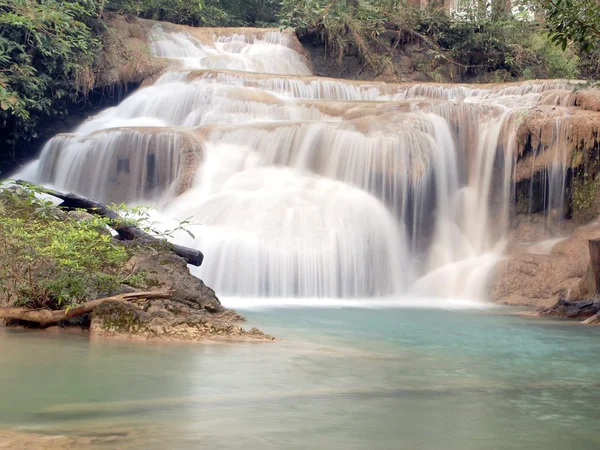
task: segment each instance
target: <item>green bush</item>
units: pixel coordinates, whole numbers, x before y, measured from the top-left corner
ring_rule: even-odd
[[[121,271],[129,256],[128,249],[113,238],[107,228],[107,220],[99,217],[78,218],[59,210],[46,200],[40,199],[34,189],[4,187],[0,191],[0,294],[12,304],[38,308],[58,309],[112,293],[123,283],[140,283],[139,277],[131,279]]]
[[[52,0],[0,0],[0,128],[19,130],[14,138],[21,136],[35,137],[35,130],[40,118],[46,115],[60,115],[66,111],[65,99],[75,99],[79,94],[87,92],[93,85],[92,65],[101,44],[95,29],[98,25],[94,15],[99,12],[87,3]]]
[[[429,64],[422,67],[434,80],[439,77],[436,71],[442,63],[453,65],[463,77],[485,81],[505,81],[527,78],[576,78],[580,76],[579,57],[570,47],[564,53],[554,45],[540,23],[524,20],[525,10],[513,17],[472,10],[453,18],[445,9],[433,7],[413,9],[400,2],[377,0],[360,0],[352,7],[347,0],[282,0],[281,27],[293,27],[301,37],[306,34],[316,34],[340,63],[345,55],[358,54],[369,67],[379,71],[391,62],[394,50],[385,31],[393,31],[399,36],[395,45],[410,41],[419,42],[428,49],[427,56]]]

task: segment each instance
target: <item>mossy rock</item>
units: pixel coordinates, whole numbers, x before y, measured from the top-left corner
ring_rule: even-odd
[[[148,324],[154,319],[152,315],[143,311],[128,303],[119,301],[107,301],[96,307],[92,315],[91,330],[105,332],[120,334],[153,334]]]
[[[158,290],[174,290],[171,300],[197,310],[204,310],[214,313],[220,313],[226,311],[217,298],[214,291],[205,285],[202,281],[191,274],[185,260],[168,251],[146,250],[140,249],[138,253],[131,258],[124,269],[126,273],[143,274],[146,287]]]

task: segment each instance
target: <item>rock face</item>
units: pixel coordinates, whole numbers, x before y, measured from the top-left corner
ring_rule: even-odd
[[[110,301],[102,304],[93,311],[90,329],[91,333],[115,335],[134,338],[183,341],[198,341],[206,339],[239,340],[274,340],[274,338],[254,328],[248,331],[223,319],[220,315],[211,314],[205,310],[195,310],[173,301],[158,301],[136,304],[114,301]]]
[[[600,324],[600,293],[598,293],[597,287],[600,283],[597,281],[600,276],[600,240],[592,239],[589,242],[589,251],[590,261],[584,277],[579,282],[578,286],[580,298],[587,298],[586,300],[572,301],[564,298],[564,292],[560,294],[557,302],[551,306],[529,313],[534,315],[558,317],[576,319],[584,319],[583,324]]]
[[[498,265],[492,289],[492,298],[499,303],[549,307],[560,299],[571,300],[587,299],[596,293],[596,279],[589,263],[588,240],[600,238],[600,223],[589,223],[600,215],[600,91],[589,89],[582,89],[565,95],[553,90],[544,91],[536,107],[511,116],[510,129],[514,130],[515,148],[515,164],[513,177],[515,184],[515,218],[509,240],[508,257]],[[559,242],[553,242],[549,239],[570,236]]]
[[[168,63],[153,56],[149,45],[151,33],[151,28],[156,22],[110,14],[106,18],[108,31],[102,36],[104,47],[103,53],[100,57],[95,82],[95,87],[108,87],[116,85],[141,84],[150,82],[159,76],[167,67]]]
[[[512,254],[498,264],[494,281],[492,287],[492,297],[494,301],[505,304],[548,307],[557,302],[559,298],[567,300],[579,300],[587,298],[596,293],[595,282],[590,265],[590,254],[588,248],[589,239],[600,239],[600,225],[592,224],[578,230],[570,237],[556,243],[550,242],[550,248],[545,251],[540,245],[527,248],[514,248]]]
[[[173,296],[167,300],[146,300],[142,302],[130,303],[115,301],[108,301],[97,307],[92,314],[90,329],[91,333],[146,339],[193,341],[208,339],[239,340],[273,340],[274,338],[254,328],[248,331],[230,322],[246,320],[243,316],[222,306],[214,292],[199,279],[191,275],[184,260],[170,252],[157,252],[150,249],[132,257],[124,269],[126,273],[136,274],[144,277],[149,288],[159,290],[173,290]]]
[[[565,181],[562,198],[555,191],[552,206],[562,208],[559,214],[579,225],[585,224],[600,215],[600,114],[598,106],[600,95],[597,90],[583,90],[565,95],[549,89],[541,97],[536,107],[511,115],[509,128],[514,130],[516,165],[514,171],[514,180],[516,184],[516,211],[523,213],[534,213],[542,210],[548,206],[548,174],[563,164],[565,169],[559,178]]]
[[[155,251],[150,249],[144,252],[134,255],[125,266],[123,270],[127,273],[143,275],[147,286],[152,289],[163,290],[174,290],[172,301],[195,310],[205,310],[211,313],[232,313],[222,306],[212,289],[208,287],[199,279],[190,274],[185,260],[170,252],[162,251]],[[240,320],[241,316],[230,317],[234,320]]]

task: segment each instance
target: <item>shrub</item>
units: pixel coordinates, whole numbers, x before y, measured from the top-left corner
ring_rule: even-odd
[[[483,14],[476,10],[468,11],[452,16],[443,8],[432,7],[413,9],[400,2],[377,0],[361,0],[352,8],[347,0],[305,0],[300,2],[293,0],[283,0],[281,12],[281,26],[295,28],[300,37],[306,34],[317,35],[340,64],[344,55],[357,54],[371,70],[380,71],[391,62],[395,45],[410,41],[419,41],[428,49],[427,56],[430,62],[428,72],[433,79],[440,77],[435,71],[441,63],[454,65],[463,77],[485,81],[508,81],[512,79],[557,77],[562,78],[576,78],[580,76],[579,57],[570,47],[564,53],[552,43],[541,23],[525,20],[518,13],[515,17],[503,16],[500,20],[492,14]],[[394,44],[390,45],[389,36],[385,31],[393,31],[397,37]]]
[[[140,282],[137,278],[131,279],[121,271],[129,256],[128,249],[113,238],[107,228],[107,220],[91,216],[83,219],[59,210],[49,201],[41,199],[33,189],[4,187],[0,189],[0,294],[12,304],[38,308],[42,307],[54,309],[63,308],[83,301],[112,293],[124,282]]]

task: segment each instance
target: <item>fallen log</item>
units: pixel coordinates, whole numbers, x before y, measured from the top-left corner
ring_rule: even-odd
[[[589,249],[590,259],[589,268],[590,266],[592,271],[595,287],[594,285],[595,294],[599,294],[600,284],[600,240],[596,239],[592,239],[588,241]]]
[[[40,191],[62,200],[61,207],[70,210],[84,209],[91,214],[93,214],[105,217],[111,220],[110,226],[115,230],[121,239],[126,240],[134,240],[141,244],[164,243],[168,241],[154,237],[135,226],[129,223],[124,219],[114,210],[100,203],[72,193],[63,193],[53,190],[44,188]],[[201,251],[176,244],[168,243],[172,251],[179,256],[185,259],[187,263],[196,266],[200,266],[203,261],[203,255]],[[30,186],[31,184],[25,181],[17,180],[16,184],[24,186]]]
[[[153,299],[163,299],[171,297],[173,291],[149,291],[145,292],[137,292],[121,294],[113,296],[89,301],[77,306],[61,310],[35,309],[4,307],[0,307],[0,319],[9,320],[19,320],[38,323],[43,326],[47,326],[64,320],[80,316],[91,312],[99,305],[107,301],[121,301],[125,302],[129,301]]]

